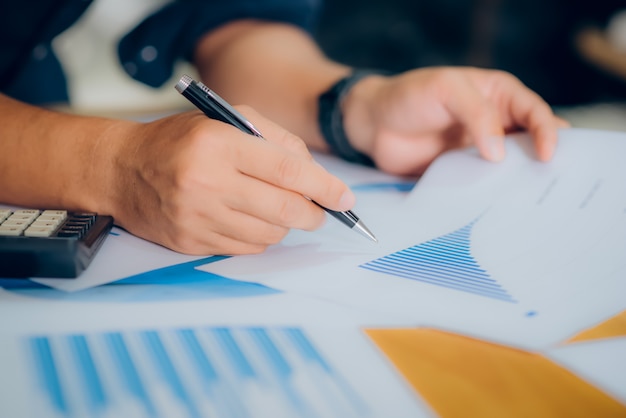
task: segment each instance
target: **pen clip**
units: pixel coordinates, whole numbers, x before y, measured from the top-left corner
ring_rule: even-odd
[[[264,139],[261,133],[256,129],[254,125],[250,122],[239,112],[217,94],[201,82],[195,81],[196,86],[198,87],[206,94],[218,105],[226,112],[231,114],[234,117],[242,124],[246,126],[252,133],[254,135],[262,139]]]

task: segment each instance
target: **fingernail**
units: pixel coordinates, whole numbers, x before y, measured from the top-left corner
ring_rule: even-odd
[[[503,160],[504,156],[504,145],[502,137],[488,137],[487,140],[488,155],[491,160],[497,162]]]
[[[356,197],[355,196],[351,190],[348,190],[342,194],[339,204],[341,208],[349,209],[353,207],[356,201]]]

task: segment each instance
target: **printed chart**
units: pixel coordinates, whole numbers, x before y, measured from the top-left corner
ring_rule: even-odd
[[[209,327],[205,328],[182,328],[163,331],[147,330],[85,334],[32,336],[25,340],[30,358],[23,359],[33,364],[33,375],[40,389],[39,396],[45,400],[33,416],[64,416],[79,417],[102,416],[191,417],[249,417],[253,416],[292,417],[362,417],[368,415],[367,406],[350,385],[332,366],[302,329],[295,327]]]
[[[516,302],[475,260],[470,251],[470,241],[472,228],[476,221],[469,224],[453,232],[437,238],[388,255],[366,263],[359,266],[366,269],[457,290],[511,302]]]
[[[43,284],[30,280],[0,279],[0,288],[12,293],[32,298],[82,302],[96,302],[137,303],[168,301],[181,301],[237,298],[243,298],[276,294],[280,291],[258,284],[238,281],[222,276],[209,273],[196,269],[197,266],[218,261],[227,258],[223,256],[214,256],[159,268],[73,292],[69,292],[48,286],[48,281]]]

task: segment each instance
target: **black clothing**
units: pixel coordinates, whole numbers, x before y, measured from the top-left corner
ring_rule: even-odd
[[[174,64],[179,60],[190,60],[197,41],[206,33],[230,21],[245,18],[278,21],[296,25],[311,32],[322,0],[176,0],[168,3],[141,23],[121,39],[118,46],[119,59],[126,72],[132,77],[150,86],[158,87],[171,77]],[[33,104],[60,103],[68,101],[67,84],[62,67],[50,45],[54,38],[75,23],[90,5],[93,0],[40,0],[36,2],[7,1],[0,4],[0,91],[19,100]]]

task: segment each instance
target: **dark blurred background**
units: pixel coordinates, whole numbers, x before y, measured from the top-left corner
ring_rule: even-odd
[[[626,9],[626,0],[436,0],[326,0],[317,35],[318,41],[329,56],[341,62],[354,66],[400,71],[418,67],[438,65],[468,65],[506,70],[514,74],[553,106],[571,106],[596,102],[626,101],[626,79],[602,68],[583,57],[575,41],[584,28],[593,27],[602,30],[617,11]]]

